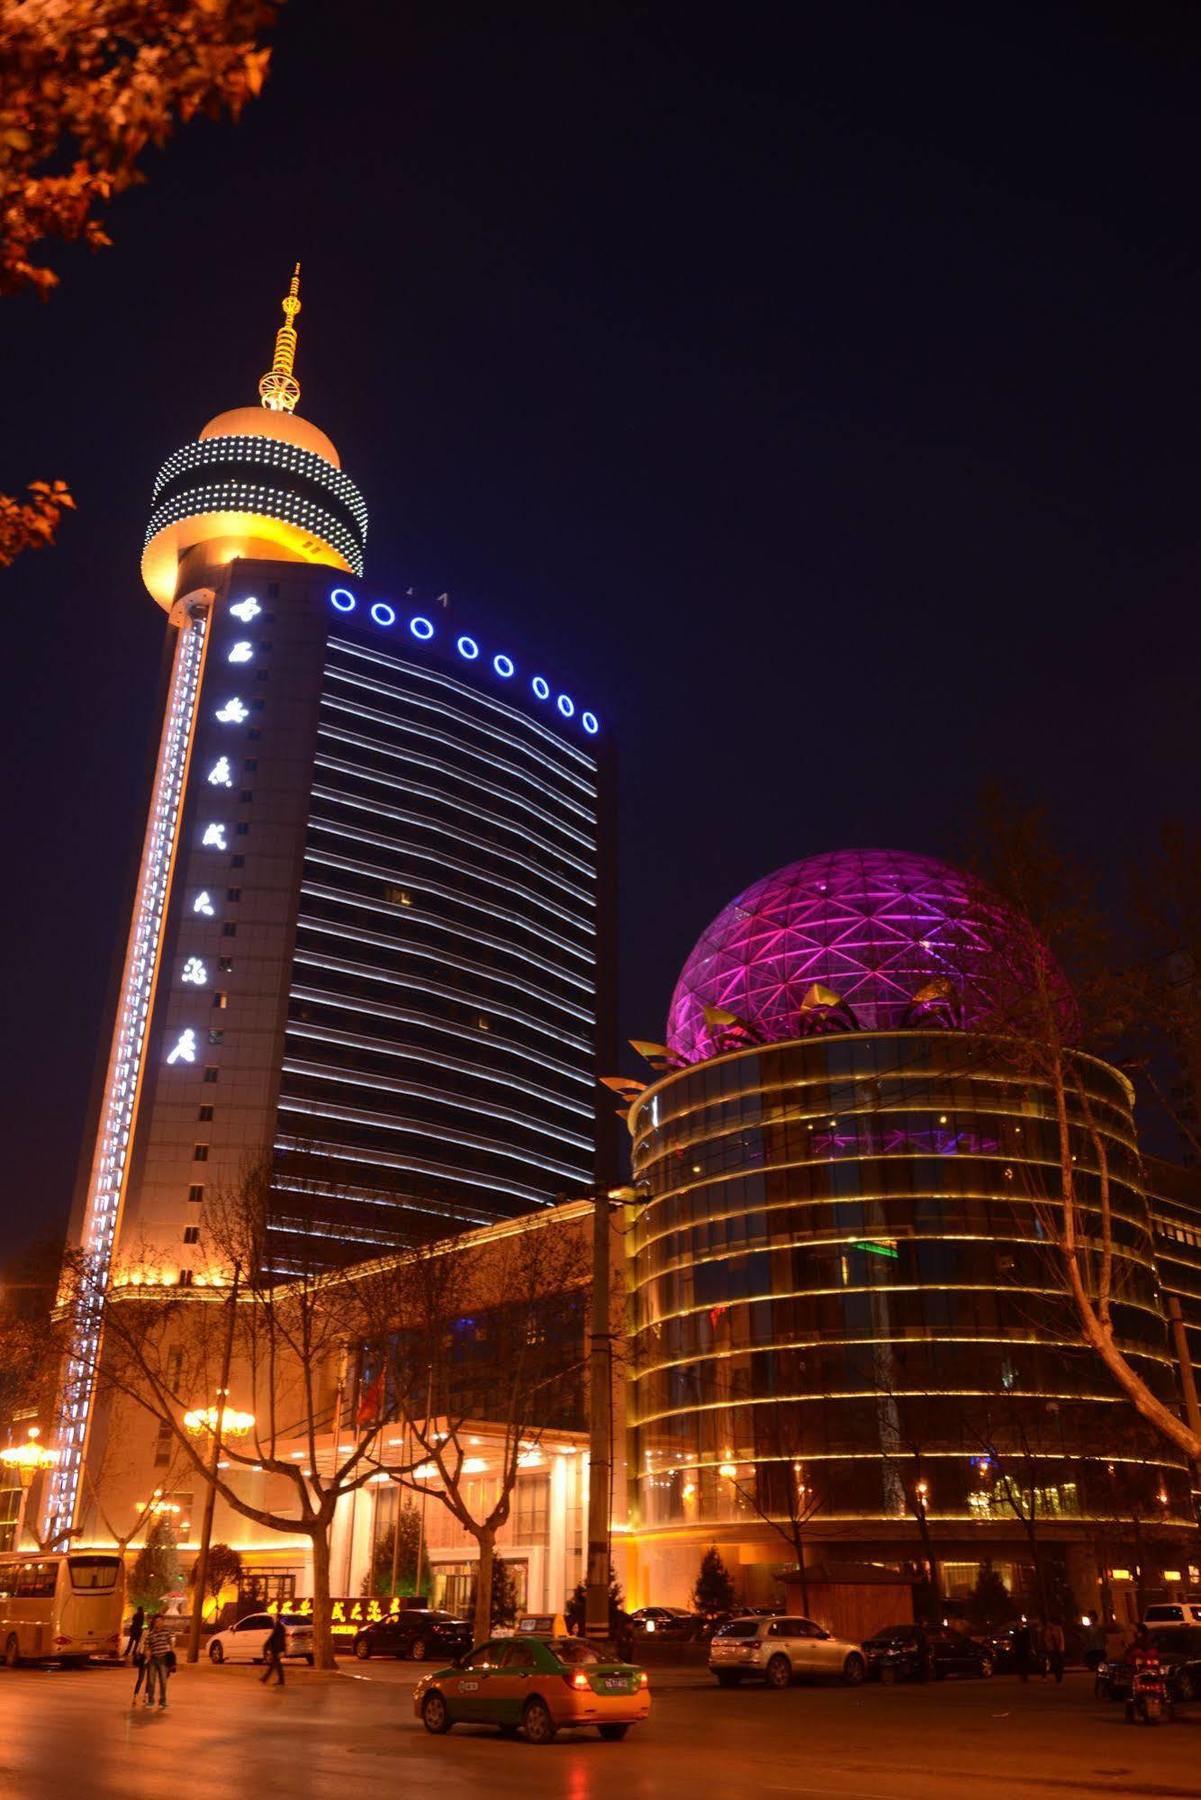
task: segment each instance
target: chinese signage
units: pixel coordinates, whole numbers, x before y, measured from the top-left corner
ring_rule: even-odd
[[[406,1608],[403,1599],[334,1597],[331,1602],[331,1621],[333,1635],[354,1635],[365,1626],[395,1616]],[[297,1617],[311,1618],[313,1607],[312,1597],[275,1601],[269,1610]],[[424,1604],[423,1600],[415,1599],[413,1604]]]

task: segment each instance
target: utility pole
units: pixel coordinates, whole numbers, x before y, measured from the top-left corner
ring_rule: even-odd
[[[620,1187],[594,1195],[590,1354],[590,1450],[585,1635],[590,1638],[609,1638],[609,1605],[612,1463],[613,1334],[611,1316],[610,1269],[611,1259],[610,1206],[639,1198],[632,1187]]]
[[[213,1424],[209,1471],[200,1545],[194,1572],[194,1595],[190,1620],[187,1661],[195,1664],[199,1658],[202,1620],[214,1515],[222,1431],[230,1378],[240,1271],[240,1265],[235,1262],[230,1293],[227,1302],[228,1316],[223,1351],[221,1373]]]

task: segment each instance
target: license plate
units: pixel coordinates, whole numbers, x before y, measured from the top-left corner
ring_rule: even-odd
[[[627,1684],[624,1678],[614,1677],[604,1679],[603,1685],[606,1691],[611,1692],[622,1692],[626,1691]]]

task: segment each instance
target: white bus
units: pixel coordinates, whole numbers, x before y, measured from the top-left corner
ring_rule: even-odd
[[[81,1662],[90,1657],[118,1657],[125,1593],[123,1559],[116,1553],[73,1551],[64,1553],[0,1554],[0,1654],[9,1669],[26,1660]]]

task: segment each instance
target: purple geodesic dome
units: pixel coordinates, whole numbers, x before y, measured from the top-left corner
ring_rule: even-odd
[[[901,1029],[911,1025],[971,1029],[996,1016],[996,993],[989,969],[1012,982],[1015,964],[1047,955],[1028,928],[974,879],[933,858],[907,852],[850,850],[821,854],[787,865],[746,888],[703,932],[677,981],[668,1016],[667,1047],[685,1063],[701,1062],[736,1043],[784,1041],[818,1030]],[[737,1023],[704,1020],[705,1006],[733,1014]]]

